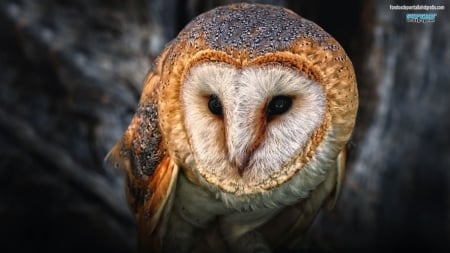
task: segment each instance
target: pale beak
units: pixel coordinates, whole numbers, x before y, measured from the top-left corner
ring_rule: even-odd
[[[234,163],[237,169],[239,175],[242,177],[245,170],[248,166],[249,161],[250,159],[250,155],[245,153],[244,154],[240,154],[235,157]]]

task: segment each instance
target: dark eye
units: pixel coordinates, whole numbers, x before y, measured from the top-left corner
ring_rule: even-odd
[[[288,96],[280,95],[272,98],[267,107],[266,112],[268,116],[273,116],[280,115],[286,112],[291,108],[292,104],[292,98]]]
[[[219,98],[218,99],[217,95],[212,95],[209,97],[208,106],[209,110],[215,115],[217,115],[219,116],[223,115],[223,108]]]

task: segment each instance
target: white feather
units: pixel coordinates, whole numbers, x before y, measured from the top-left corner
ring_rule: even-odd
[[[314,189],[325,178],[327,171],[334,163],[326,154],[327,150],[320,145],[314,158],[291,179],[284,175],[299,169],[293,161],[303,150],[312,133],[322,124],[326,108],[326,99],[322,86],[294,69],[277,65],[269,65],[258,67],[245,67],[241,69],[222,63],[205,63],[192,68],[184,81],[182,96],[184,106],[185,124],[194,154],[193,170],[197,175],[202,183],[219,196],[226,205],[238,209],[254,209],[264,206],[276,206],[292,203],[308,196],[310,190]],[[241,178],[231,160],[247,149],[256,133],[255,124],[259,110],[276,95],[286,95],[295,97],[292,108],[276,120],[268,123],[265,136],[260,145],[253,153],[250,159],[249,166]],[[224,111],[223,119],[209,112],[207,95],[216,94],[221,100]],[[274,184],[283,186],[265,190]]]

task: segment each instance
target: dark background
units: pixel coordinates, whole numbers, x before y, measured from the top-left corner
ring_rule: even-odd
[[[127,126],[137,104],[145,75],[151,63],[165,44],[193,17],[215,6],[236,1],[174,0],[134,0],[128,1],[70,0],[0,0],[0,252],[94,252],[131,252],[136,248],[134,222],[124,200],[121,173],[103,168],[103,158]],[[286,6],[323,27],[341,43],[354,63],[360,94],[360,106],[356,128],[351,141],[346,183],[335,210],[321,212],[305,240],[305,250],[324,252],[362,250],[402,250],[411,248],[429,251],[448,250],[450,245],[450,82],[450,6],[448,1],[397,1],[393,0],[371,1],[274,1],[256,1]],[[416,4],[445,4],[446,11],[429,11],[437,14],[436,22],[428,24],[406,23],[406,11],[389,10],[389,4]]]

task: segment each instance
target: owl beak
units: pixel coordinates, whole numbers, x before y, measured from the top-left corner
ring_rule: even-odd
[[[234,162],[238,172],[239,176],[242,177],[245,170],[248,166],[248,165],[250,158],[249,154],[240,154],[236,156]]]

